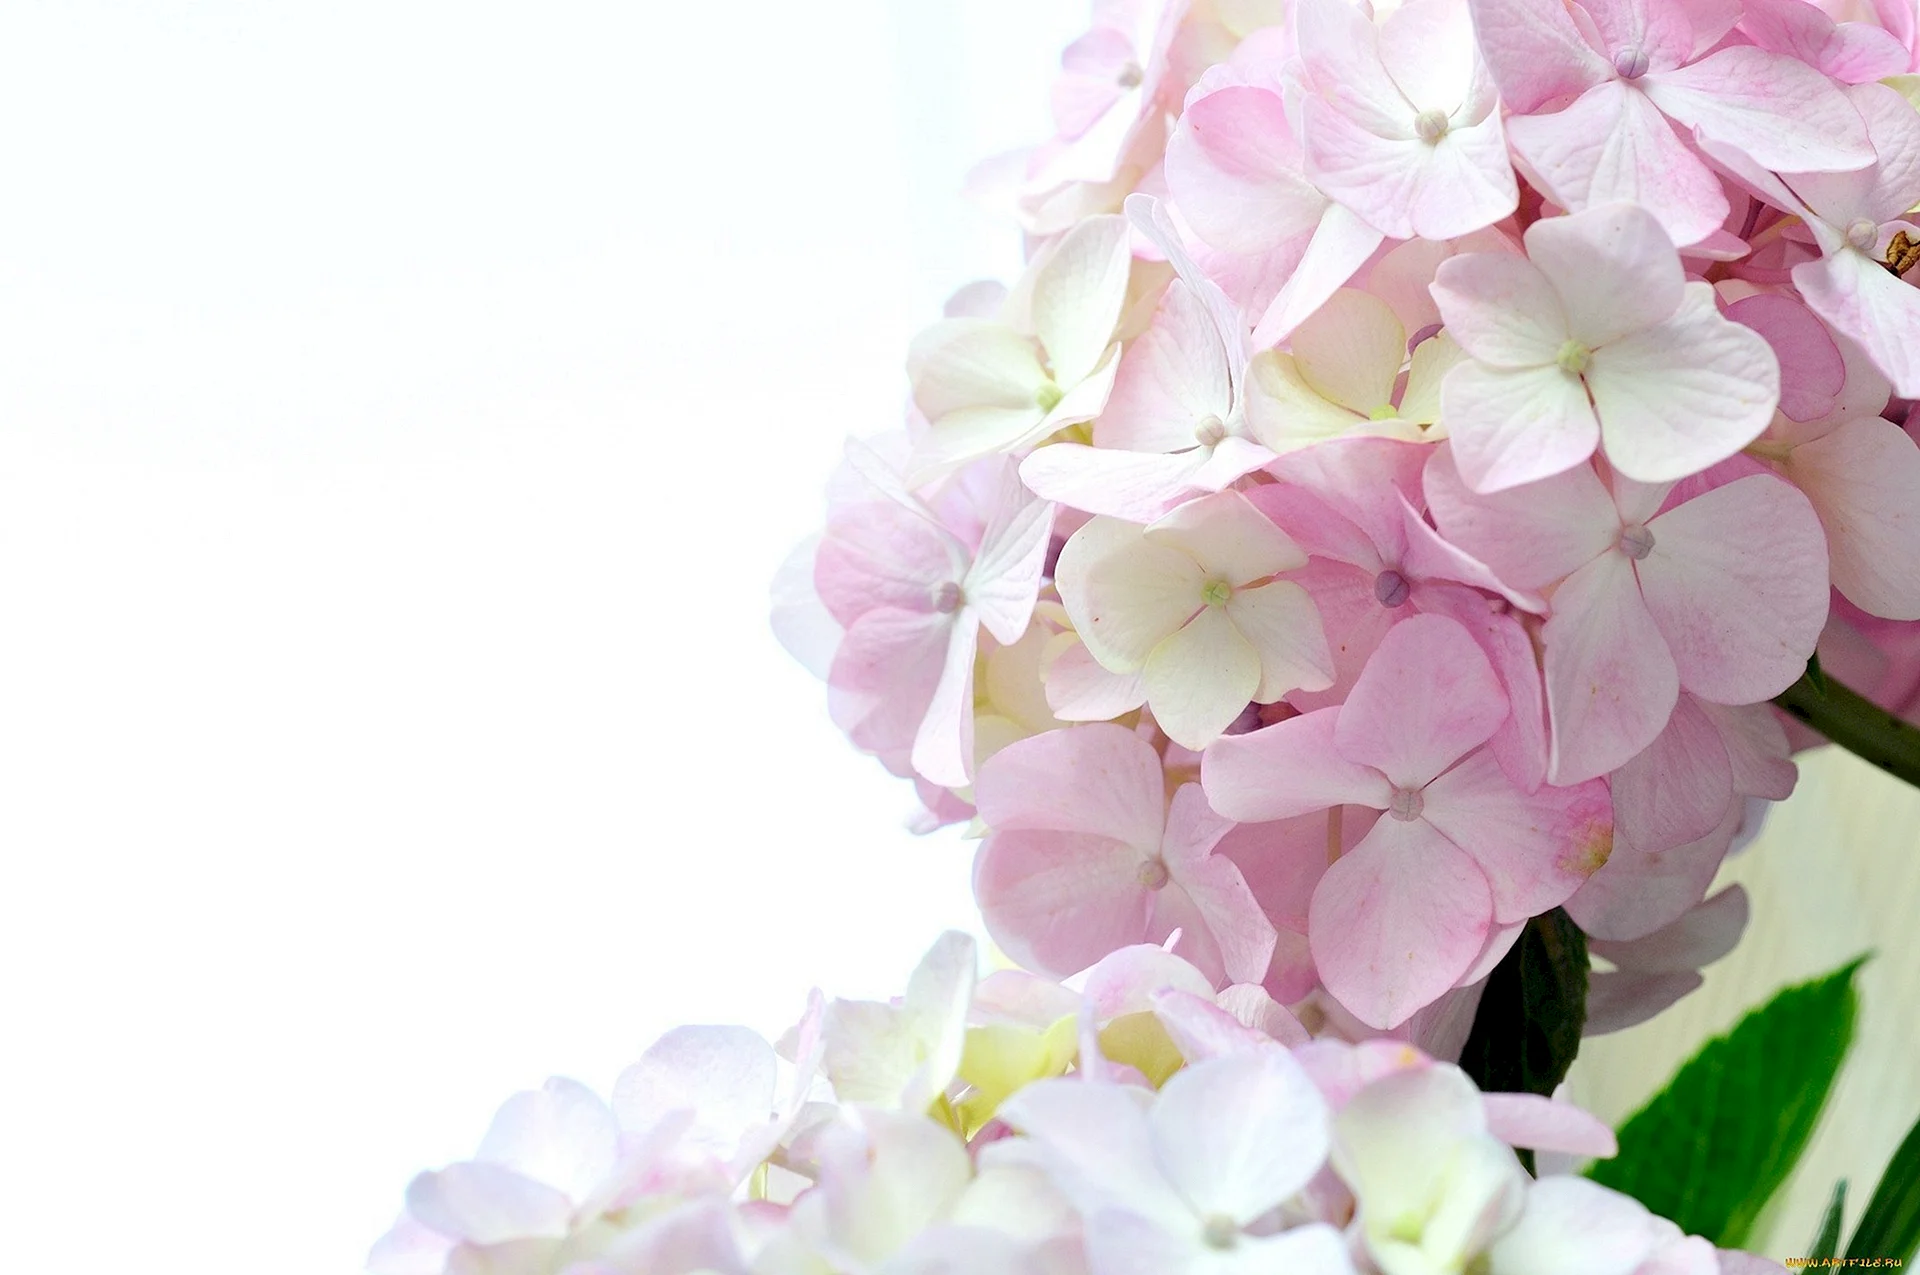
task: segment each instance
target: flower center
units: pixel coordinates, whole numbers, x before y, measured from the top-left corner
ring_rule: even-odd
[[[1400,607],[1408,601],[1410,594],[1410,584],[1402,574],[1392,569],[1385,569],[1378,574],[1374,582],[1374,595],[1381,606],[1391,609]]]
[[[1194,434],[1199,443],[1204,446],[1216,446],[1228,436],[1225,424],[1217,415],[1208,414],[1195,425]]]
[[[1218,1250],[1228,1250],[1236,1247],[1240,1236],[1240,1228],[1231,1216],[1215,1213],[1207,1218],[1203,1227],[1203,1240],[1208,1247]]]
[[[1862,217],[1851,222],[1846,231],[1846,238],[1848,245],[1862,252],[1870,252],[1879,237],[1879,225],[1871,219]]]
[[[1446,135],[1450,127],[1447,114],[1437,109],[1430,109],[1420,113],[1415,119],[1414,126],[1417,136],[1423,141],[1431,145],[1435,144]]]
[[[1648,528],[1639,523],[1623,528],[1618,540],[1618,547],[1620,551],[1634,561],[1644,560],[1654,550],[1655,538]]]
[[[1210,607],[1224,607],[1232,598],[1234,591],[1232,586],[1227,581],[1220,579],[1213,579],[1206,582],[1201,593],[1203,603]]]
[[[931,604],[937,613],[950,614],[959,610],[965,599],[962,588],[957,582],[945,581],[934,588],[931,595]]]
[[[1156,856],[1143,861],[1136,876],[1139,884],[1148,889],[1156,891],[1167,885],[1170,878],[1169,871],[1163,859]]]
[[[1569,338],[1560,348],[1556,355],[1556,363],[1565,372],[1572,375],[1582,375],[1590,367],[1591,351],[1581,343]]]
[[[1645,75],[1649,69],[1650,63],[1649,55],[1644,48],[1635,47],[1615,53],[1612,61],[1613,67],[1622,78],[1629,80],[1635,80]]]
[[[1388,812],[1394,818],[1401,821],[1411,821],[1421,817],[1424,807],[1424,800],[1419,788],[1396,788],[1391,797]]]
[[[1144,70],[1137,62],[1129,61],[1120,69],[1116,77],[1116,84],[1124,90],[1131,90],[1139,87],[1144,81]]]

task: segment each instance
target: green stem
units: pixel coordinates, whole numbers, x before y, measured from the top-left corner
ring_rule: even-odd
[[[1910,784],[1920,787],[1920,729],[1874,704],[1856,692],[1826,676],[1811,671],[1773,701],[1784,711],[1836,744]]]

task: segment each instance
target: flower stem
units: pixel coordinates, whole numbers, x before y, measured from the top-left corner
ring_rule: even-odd
[[[1839,746],[1912,785],[1920,787],[1920,729],[1872,703],[1857,692],[1812,669],[1773,701],[1784,711]]]

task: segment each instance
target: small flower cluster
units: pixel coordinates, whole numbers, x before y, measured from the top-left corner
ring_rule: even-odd
[[[779,1049],[744,1028],[688,1027],[669,1032],[619,1078],[611,1103],[566,1079],[509,1099],[472,1159],[415,1178],[401,1219],[371,1253],[371,1275],[1219,1275],[1279,1271],[1302,1275],[1525,1275],[1576,1270],[1594,1275],[1756,1275],[1783,1267],[1687,1236],[1634,1201],[1579,1176],[1529,1176],[1512,1147],[1570,1156],[1612,1155],[1612,1134],[1580,1109],[1536,1095],[1481,1094],[1460,1070],[1401,1042],[1316,1039],[1255,985],[1217,991],[1201,971],[1159,947],[1122,948],[1067,986],[1010,969],[977,980],[972,940],[950,933],[936,943],[897,1002],[815,1001]]]
[[[1216,986],[1241,983],[1408,1038],[1461,1010],[1531,917],[1564,906],[1614,968],[1596,976],[1589,1031],[1628,1026],[1685,994],[1744,927],[1743,895],[1705,896],[1720,862],[1765,806],[1793,789],[1788,733],[1766,702],[1800,678],[1836,606],[1894,642],[1920,618],[1920,459],[1904,400],[1920,397],[1920,135],[1912,0],[1360,0],[1096,0],[1094,27],[1063,56],[1052,142],[979,174],[1028,234],[1030,266],[1013,286],[971,285],[912,346],[904,428],[848,446],[821,534],[798,550],[775,586],[776,631],[829,685],[832,717],[856,745],[919,786],[926,827],[973,821],[976,896],[994,940],[1027,970],[1062,978],[1130,945],[1168,940]]]

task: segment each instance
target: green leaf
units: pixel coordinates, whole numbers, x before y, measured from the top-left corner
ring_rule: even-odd
[[[1758,1215],[1800,1158],[1851,1043],[1858,1003],[1851,981],[1864,956],[1828,976],[1784,990],[1768,1004],[1749,1013],[1728,1035],[1708,1042],[1647,1105],[1629,1119],[1619,1132],[1620,1155],[1595,1164],[1588,1172],[1596,1181],[1635,1197],[1657,1214],[1728,1249],[1743,1247]]]
[[[1913,1259],[1920,1250],[1920,1123],[1916,1123],[1894,1154],[1864,1213],[1847,1252],[1848,1258],[1895,1258],[1905,1261]]]
[[[1578,1051],[1584,1020],[1589,963],[1585,936],[1561,908],[1530,919],[1517,942],[1488,978],[1460,1063],[1483,1091],[1532,1093],[1550,1096],[1566,1075]]]
[[[1836,1183],[1817,1236],[1806,1252],[1809,1258],[1824,1259],[1838,1256],[1840,1246],[1847,1186],[1847,1179],[1840,1179]]]

